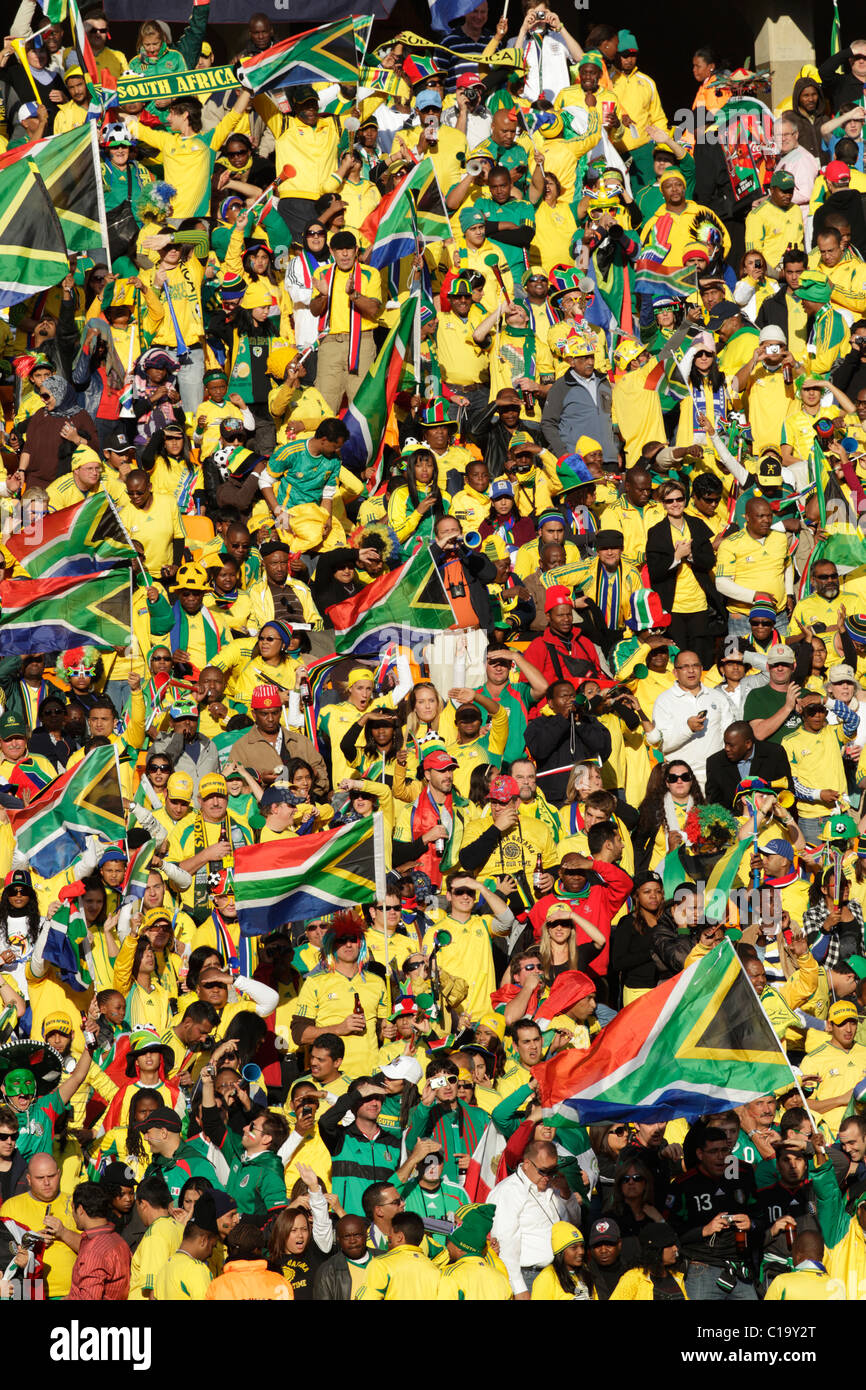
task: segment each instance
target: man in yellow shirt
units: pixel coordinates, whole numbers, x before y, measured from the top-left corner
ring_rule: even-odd
[[[439,313],[436,329],[436,347],[443,381],[456,390],[463,392],[473,390],[489,379],[488,352],[475,341],[474,332],[484,320],[484,310],[474,302],[469,281],[462,276],[452,282],[449,292],[450,311]],[[483,520],[487,519],[489,501]]]
[[[820,1079],[810,1099],[810,1107],[815,1115],[820,1117],[820,1127],[831,1140],[835,1138],[852,1096],[854,1087],[866,1076],[866,1046],[855,1042],[859,1014],[855,1005],[848,1001],[838,1001],[830,1007],[827,1017],[829,1040],[808,1054],[806,1061],[808,1073],[817,1075]]]
[[[630,30],[621,30],[618,35],[617,67],[613,77],[613,90],[621,108],[627,111],[631,125],[626,127],[622,142],[626,149],[631,150],[645,144],[651,138],[650,130],[668,132],[668,122],[654,80],[638,69],[638,44],[635,36]]]
[[[182,1239],[179,1246],[157,1273],[153,1284],[153,1297],[155,1301],[201,1301],[205,1299],[212,1276],[208,1264],[219,1236],[214,1198],[209,1191],[198,1196],[191,1216],[182,1231]]]
[[[817,234],[815,250],[810,254],[809,267],[820,271],[830,280],[832,287],[831,302],[840,308],[849,310],[856,315],[862,315],[866,310],[866,264],[849,249],[843,248],[841,232],[837,227],[829,225]]]
[[[402,1211],[393,1217],[388,1251],[372,1260],[366,1270],[365,1280],[355,1295],[355,1301],[424,1301],[437,1299],[441,1275],[437,1268],[423,1252],[421,1246],[424,1240],[424,1223],[422,1217],[414,1212]]]
[[[664,507],[660,504],[651,502],[652,476],[643,465],[636,465],[626,471],[624,482],[624,495],[605,509],[599,519],[599,530],[620,532],[623,538],[622,557],[629,566],[638,567],[644,565],[647,533],[650,528],[665,519]]]
[[[378,271],[358,261],[358,244],[353,232],[343,230],[335,233],[329,242],[335,263],[314,274],[310,312],[320,318],[320,339],[316,385],[335,415],[339,411],[344,392],[350,404],[375,357],[373,330],[381,315],[381,277]]]
[[[143,549],[145,566],[152,576],[160,576],[164,581],[173,579],[181,562],[185,541],[176,501],[164,494],[155,495],[148,475],[144,470],[135,469],[127,475],[126,486],[129,502],[120,512],[121,521],[134,543],[139,542]]]
[[[473,206],[466,206],[460,210],[459,221],[465,245],[459,248],[457,255],[458,274],[462,279],[471,270],[483,276],[484,280],[480,303],[485,313],[490,313],[497,307],[501,294],[496,277],[491,268],[490,258],[495,258],[507,294],[513,297],[513,280],[508,262],[501,249],[486,236],[487,218],[484,211]],[[455,293],[453,285],[448,293],[453,306]]]
[[[295,1003],[290,1027],[295,1045],[309,1046],[323,1033],[336,1034],[344,1039],[346,1072],[353,1076],[370,1075],[376,1068],[378,1048],[376,1019],[387,1020],[389,1010],[386,1000],[387,986],[380,976],[369,973],[365,969],[367,954],[362,924],[347,915],[345,920],[334,924],[322,941],[322,963],[305,977]]]
[[[28,1162],[26,1178],[28,1190],[5,1201],[0,1209],[0,1221],[6,1222],[6,1229],[13,1242],[15,1263],[26,1269],[29,1252],[21,1242],[21,1238],[27,1231],[43,1236],[46,1244],[34,1253],[42,1262],[42,1274],[45,1279],[48,1299],[64,1299],[69,1292],[78,1243],[70,1193],[62,1193],[60,1189],[60,1169],[51,1153],[37,1153]],[[71,1236],[73,1244],[64,1240],[61,1232]]]
[[[749,610],[754,603],[763,601],[771,605],[777,616],[793,608],[793,571],[788,554],[787,533],[772,530],[773,513],[769,503],[761,497],[752,497],[745,506],[745,528],[723,539],[718,549],[715,574],[717,589],[727,598],[729,609],[729,634],[734,637],[749,635]]]
[[[102,468],[101,461],[98,454],[87,446],[80,446],[76,448],[71,461],[72,467],[71,472],[62,475],[49,484],[47,490],[49,511],[54,512],[82,501],[99,490]]]
[[[320,116],[318,98],[312,87],[298,86],[274,94],[274,99],[262,93],[254,98],[253,105],[275,139],[275,161],[278,174],[286,173],[279,186],[280,201],[279,210],[294,240],[300,243],[305,228],[315,215],[315,201],[327,190],[337,191],[340,181],[336,171],[338,162],[339,125],[329,117]]]
[[[70,131],[86,123],[90,97],[86,81],[80,67],[76,65],[66,70],[63,75],[63,80],[71,99],[63,104],[57,109],[52,133],[56,135]]]
[[[145,1233],[134,1253],[131,1264],[129,1301],[147,1301],[152,1299],[156,1277],[179,1247],[185,1228],[170,1215],[171,1194],[164,1178],[156,1174],[142,1179],[136,1190],[136,1206],[138,1214],[145,1227]]]
[[[821,696],[805,689],[800,701],[801,727],[782,738],[782,746],[790,763],[797,802],[797,813],[800,829],[809,843],[820,843],[822,830],[828,817],[832,816],[847,788],[846,773],[840,745],[853,741],[857,734],[858,717],[856,712],[834,701],[835,710],[843,710],[838,722],[831,726],[827,722],[827,710]]]
[[[747,215],[745,228],[746,250],[757,250],[763,254],[768,266],[773,270],[780,266],[784,251],[792,247],[803,248],[804,236],[802,217],[799,207],[793,204],[795,178],[788,170],[777,170],[771,177],[768,197],[752,208]]]
[[[667,253],[662,263],[666,269],[683,267],[683,254],[688,244],[694,240],[692,225],[696,217],[703,216],[718,224],[722,234],[721,244],[723,257],[727,257],[730,251],[730,238],[727,231],[708,208],[687,198],[685,176],[677,169],[669,169],[660,182],[660,191],[665,203],[644,225],[641,236],[642,245],[658,243],[662,247],[667,246]]]

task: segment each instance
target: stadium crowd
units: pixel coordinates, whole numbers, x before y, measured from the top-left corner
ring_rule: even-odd
[[[826,1300],[863,1298],[866,1273],[866,827],[866,281],[866,39],[803,67],[790,93],[699,48],[673,124],[640,60],[640,34],[597,23],[578,39],[553,10],[529,0],[497,23],[485,0],[435,35],[363,33],[351,81],[335,38],[312,82],[299,83],[284,37],[264,14],[249,20],[235,79],[189,96],[182,74],[217,69],[206,0],[181,32],[146,19],[131,57],[115,48],[101,8],[56,23],[22,0],[0,54],[0,181],[34,160],[50,193],[45,151],[99,161],[90,204],[86,177],[54,195],[69,254],[48,289],[20,294],[2,216],[0,656],[0,1298],[92,1300]],[[651,1009],[687,971],[723,948],[739,963],[792,1066],[790,1084],[715,1112],[581,1124],[579,1104],[551,1102],[548,1078],[583,1057],[626,1008]],[[125,591],[128,636],[114,642],[99,602],[69,606],[89,558]],[[77,645],[42,638],[60,601]],[[89,219],[105,236],[73,251],[68,226]]]

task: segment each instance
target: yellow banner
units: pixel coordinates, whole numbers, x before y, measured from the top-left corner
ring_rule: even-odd
[[[195,96],[205,100],[213,92],[237,88],[241,85],[231,64],[217,67],[199,69],[149,78],[131,74],[118,79],[118,101],[121,106],[128,102],[141,101],[149,102],[156,99],[183,96]]]

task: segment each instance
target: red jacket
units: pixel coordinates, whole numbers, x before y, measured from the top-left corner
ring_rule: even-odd
[[[599,657],[596,647],[587,637],[581,636],[579,627],[574,627],[568,642],[548,629],[529,644],[524,654],[526,660],[536,666],[549,683],[562,679],[570,682],[577,688],[579,681],[587,676],[600,674]],[[587,662],[592,670],[581,675],[573,674],[569,662],[576,659]]]
[[[74,1301],[127,1301],[130,1285],[131,1250],[124,1239],[117,1233],[113,1225],[107,1224],[82,1233],[78,1254],[72,1272],[71,1286],[68,1299]]]
[[[605,937],[605,945],[586,967],[587,973],[597,980],[603,979],[607,974],[612,919],[621,909],[633,888],[633,879],[617,865],[593,859],[592,869],[604,882],[591,886],[587,896],[573,899],[575,910],[599,929]],[[561,890],[544,896],[534,904],[529,913],[535,940],[539,940],[548,909],[555,901],[569,901],[569,895]],[[578,926],[576,936],[577,946],[589,943],[591,938]]]

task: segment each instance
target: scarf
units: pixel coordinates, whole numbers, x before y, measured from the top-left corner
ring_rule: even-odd
[[[58,374],[53,374],[46,379],[42,389],[42,393],[50,393],[54,400],[55,404],[50,410],[46,410],[47,414],[56,417],[69,417],[76,414],[81,409],[77,394],[73,388],[65,378]]]
[[[361,339],[361,314],[350,301],[349,308],[349,332],[348,371],[357,372],[359,364]],[[319,319],[319,333],[320,339],[330,332],[330,324],[332,315],[333,299],[337,267],[333,264],[328,267],[324,277],[327,288],[327,304],[325,312]],[[356,293],[361,291],[361,265],[356,261],[351,272],[351,287]]]
[[[683,831],[677,816],[676,805],[671,794],[666,791],[663,803],[664,816],[667,829],[671,832],[683,835]],[[690,794],[685,807],[686,813],[690,812],[695,804]]]
[[[238,929],[238,941],[236,945],[221,914],[214,908],[210,920],[213,927],[217,945],[217,949],[230,969],[236,966],[240,974],[247,976],[252,975],[252,961],[250,951],[250,939],[240,932],[239,923],[234,923]]]
[[[189,617],[181,606],[178,600],[172,605],[174,619],[170,635],[171,651],[188,651],[188,645],[190,629]],[[220,630],[209,609],[203,606],[198,615],[202,620],[204,635],[206,656],[209,663],[220,650],[223,644]]]
[[[442,1112],[435,1122],[432,1131],[432,1137],[438,1141],[447,1159],[457,1152],[451,1148],[449,1141],[453,1144],[454,1136],[454,1127],[444,1122],[444,1113],[456,1115],[458,1121],[457,1130],[464,1148],[460,1152],[473,1154],[481,1137],[462,1104],[458,1102],[456,1112]]]
[[[228,809],[222,822],[220,838],[231,844],[233,848],[225,860],[208,862],[196,870],[194,881],[193,916],[197,926],[206,920],[211,890],[211,876],[219,874],[223,868],[233,867],[235,841],[233,817]],[[200,853],[206,846],[203,816],[199,813],[195,815],[193,831],[193,855]]]
[[[426,785],[410,812],[411,837],[414,841],[440,822],[448,829],[448,839],[442,859],[437,855],[434,842],[429,844],[423,855],[415,862],[415,866],[428,875],[434,887],[438,887],[442,879],[442,869],[450,867],[450,843],[453,836],[453,797],[450,793],[442,805],[434,801],[429,788]]]
[[[606,622],[610,628],[615,629],[620,626],[621,566],[619,563],[612,573],[599,561],[596,580],[596,602]]]
[[[692,388],[691,394],[693,409],[693,429],[695,433],[704,433],[698,421],[702,413],[707,415],[716,428],[720,428],[725,422],[726,416],[726,397],[724,384],[709,392],[705,383]]]

